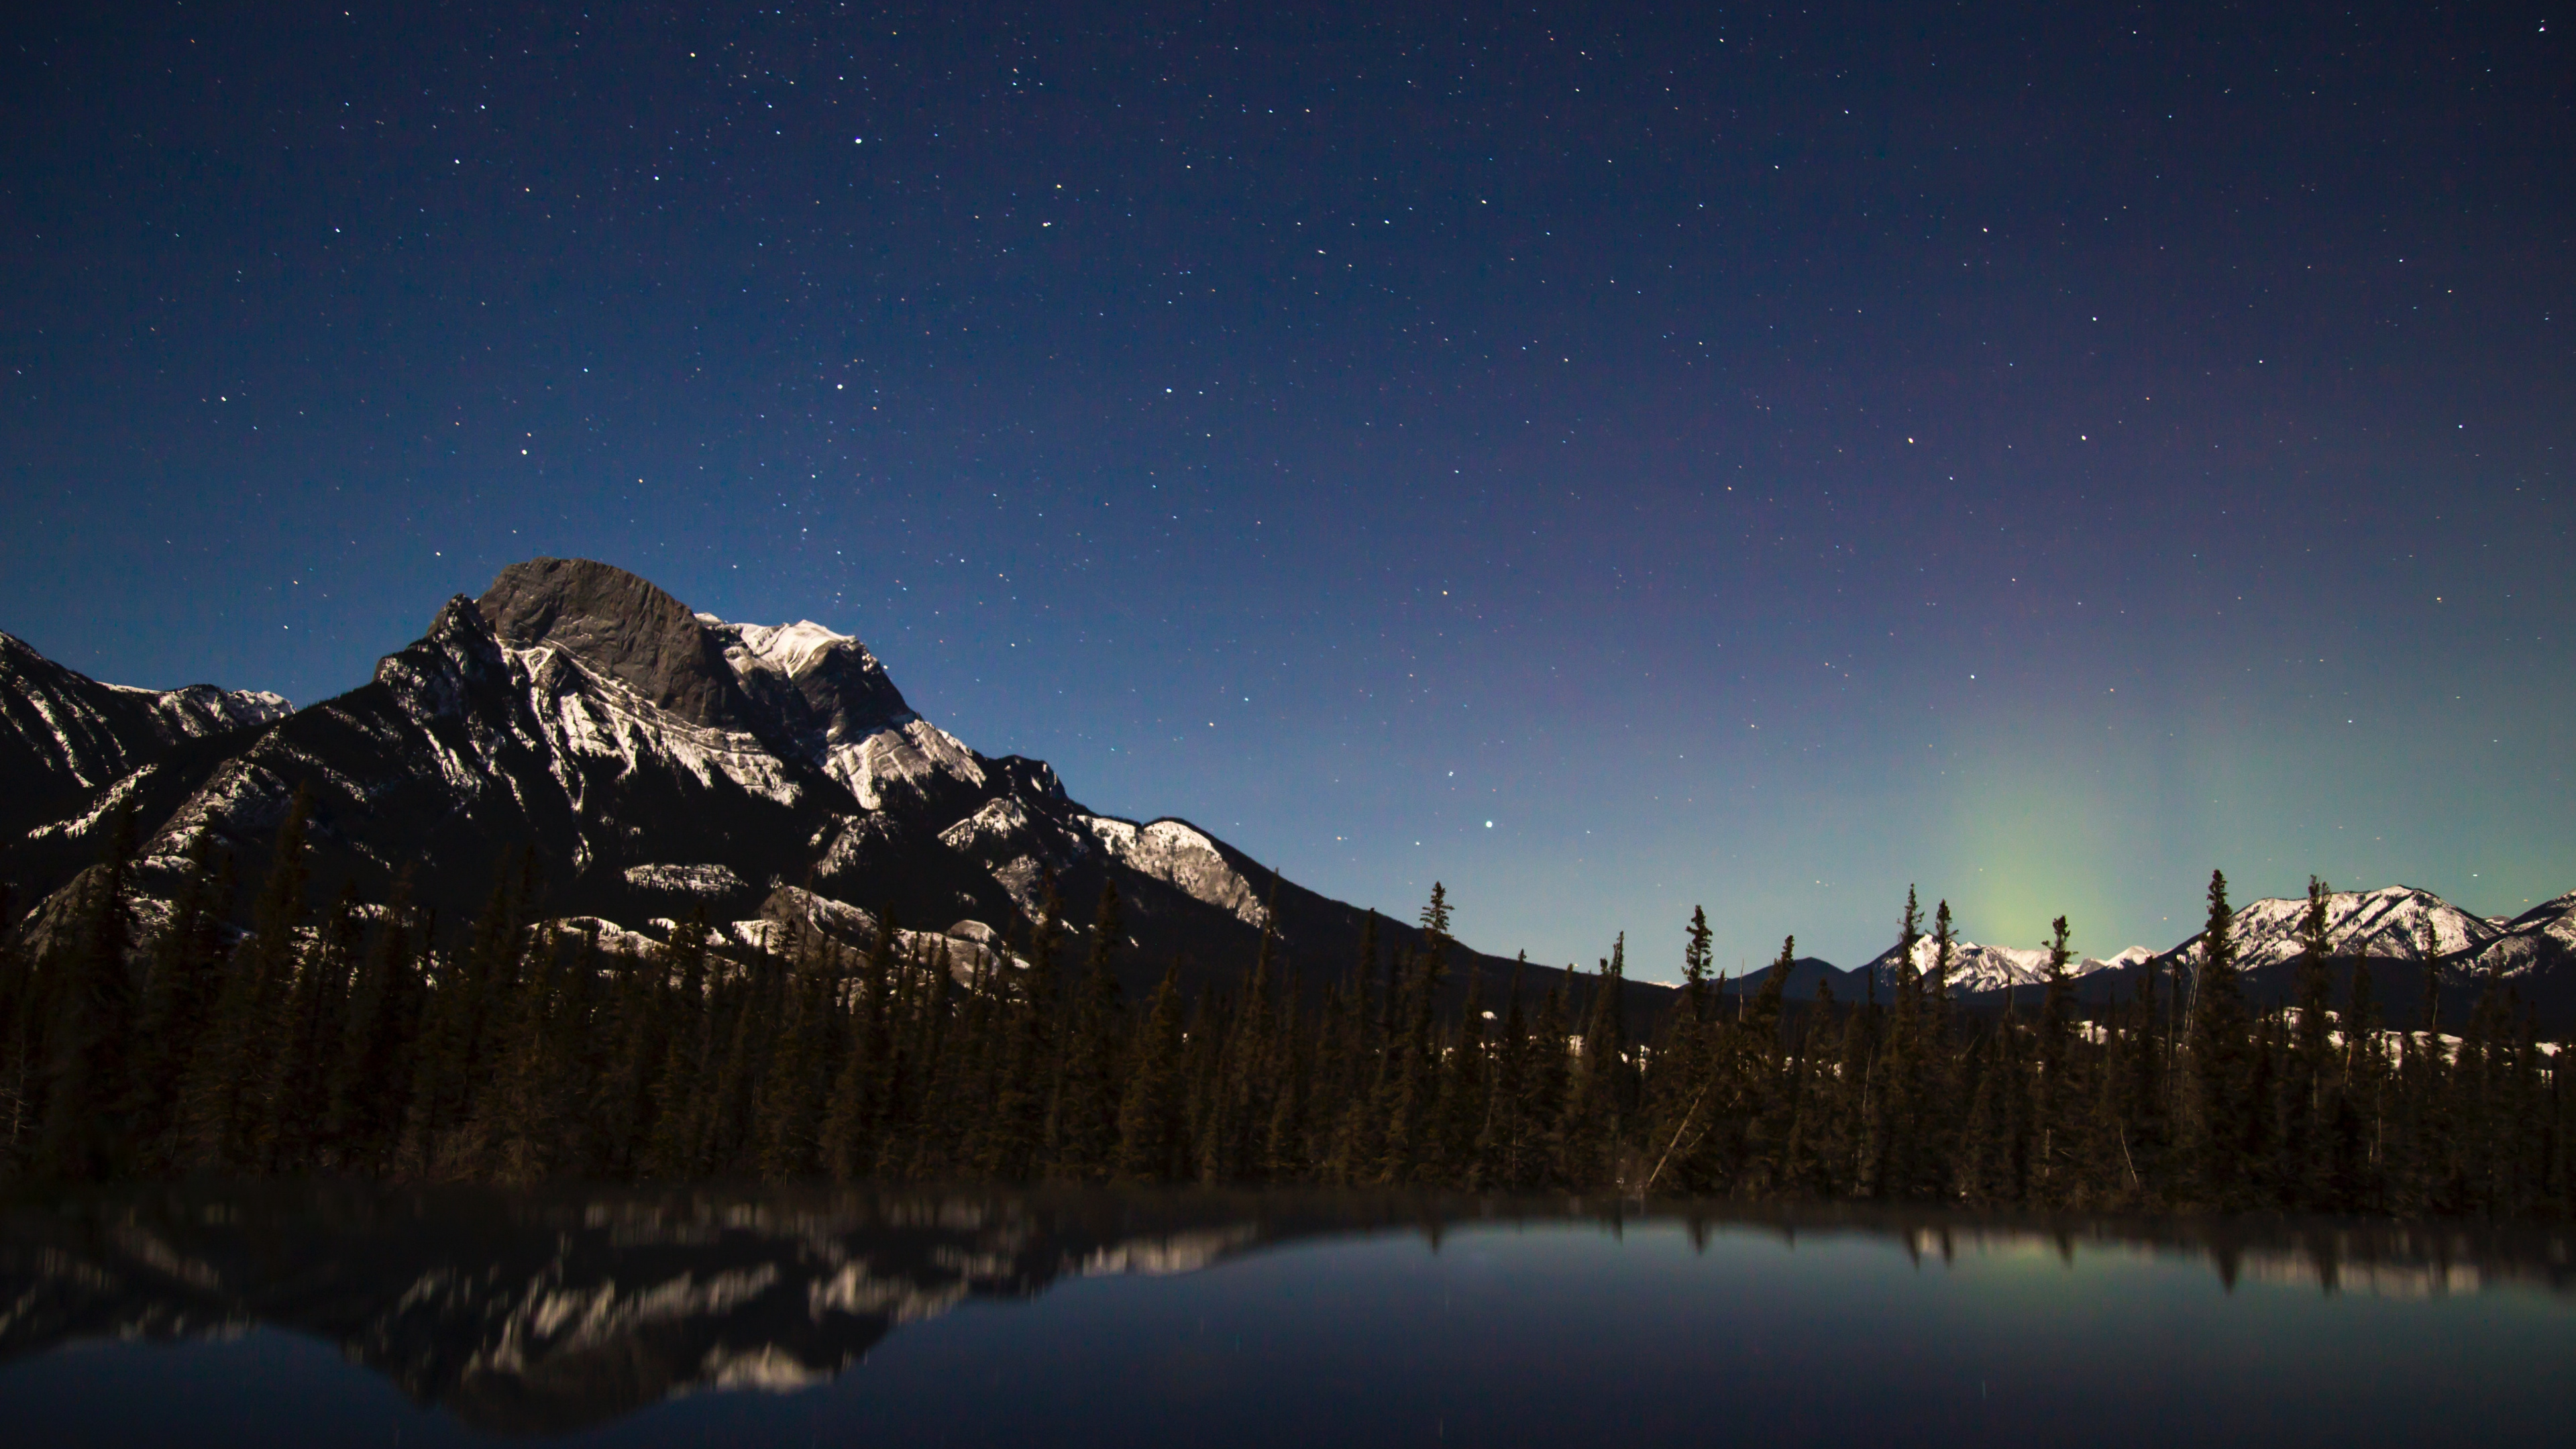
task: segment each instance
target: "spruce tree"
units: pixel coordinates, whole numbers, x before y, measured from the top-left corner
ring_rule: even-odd
[[[1007,1004],[1007,1043],[981,1164],[984,1175],[1003,1181],[1024,1181],[1039,1171],[1049,1101],[1048,1069],[1054,1052],[1056,1014],[1061,993],[1057,983],[1056,959],[1062,944],[1062,904],[1052,875],[1042,882],[1039,914],[1030,934],[1028,965]]]
[[[2064,1206],[2073,1194],[2073,1150],[2079,1138],[2072,1120],[2082,1097],[2073,1076],[2075,1059],[2071,1030],[2072,986],[2066,970],[2072,956],[2067,919],[2061,915],[2052,921],[2041,1013],[2036,1033],[2031,1118],[2032,1143],[2029,1181],[2040,1206]]]
[[[2336,1089],[2329,1012],[2333,984],[2327,964],[2330,887],[2312,875],[2301,927],[2302,946],[2296,980],[2297,1018],[2283,1096],[2285,1120],[2280,1138],[2293,1156],[2280,1169],[2286,1205],[2324,1211],[2332,1200],[2336,1158],[2333,1126],[2339,1093]]]
[[[1097,1180],[1110,1170],[1117,1140],[1114,1070],[1120,990],[1112,968],[1124,935],[1119,900],[1114,884],[1104,883],[1092,930],[1092,940],[1066,1038],[1051,1130],[1054,1175],[1076,1180]]]
[[[2194,1197],[2208,1206],[2231,1209],[2249,1205],[2254,1182],[2249,1150],[2255,1133],[2251,1023],[2239,980],[2224,873],[2213,870],[2208,892],[2208,914],[2193,986],[2188,1028],[2189,1046],[2188,1081]]]
[[[424,1006],[419,1036],[410,1057],[413,1077],[398,1154],[406,1176],[434,1177],[452,1170],[457,1135],[473,1113],[477,1087],[484,1079],[487,1017],[499,1015],[489,1004],[506,1001],[524,951],[527,873],[516,851],[503,854],[484,908],[473,924],[465,951],[445,954]]]
[[[312,942],[294,952],[280,999],[281,1018],[274,1036],[275,1056],[265,1065],[256,1149],[262,1171],[273,1174],[300,1174],[308,1170],[321,1137],[340,1024],[363,927],[354,883],[345,885]]]
[[[139,1002],[129,958],[134,942],[128,895],[139,848],[131,809],[119,809],[111,819],[102,858],[79,879],[79,906],[67,946],[47,969],[62,982],[52,1001],[45,1048],[44,1124],[33,1163],[37,1176],[64,1181],[97,1181],[129,1169],[134,1148],[130,1115],[132,1030]]]
[[[217,1001],[212,1029],[193,1057],[180,1110],[185,1147],[179,1157],[183,1165],[197,1169],[235,1173],[256,1170],[258,1138],[267,1102],[260,1089],[277,1051],[279,1004],[290,982],[297,952],[297,928],[306,909],[308,790],[299,788],[277,833],[271,865],[254,905],[252,931],[232,954]]]
[[[695,1175],[693,1125],[713,1040],[707,969],[708,924],[702,907],[674,931],[654,975],[670,983],[661,1064],[654,1074],[652,1120],[644,1142],[643,1175],[667,1181]]]
[[[326,1086],[323,1138],[335,1166],[374,1172],[385,1166],[400,1119],[404,1048],[417,1023],[419,983],[413,962],[425,942],[414,918],[411,875],[407,870],[396,878],[374,940],[351,986],[340,1043]]]
[[[1708,924],[1703,907],[1695,905],[1686,934],[1683,1004],[1686,1020],[1694,1025],[1706,1020],[1708,1015],[1707,985],[1711,970],[1713,953],[1713,932]]]
[[[199,829],[188,841],[169,919],[154,945],[137,1034],[129,1113],[141,1171],[152,1175],[170,1171],[169,1143],[192,1050],[205,1032],[219,985],[223,917],[233,891],[228,855],[217,859],[208,832]]]
[[[1130,1181],[1163,1182],[1176,1177],[1182,1136],[1180,1061],[1183,1047],[1182,1010],[1177,961],[1167,969],[1153,996],[1133,1071],[1129,1074],[1120,1110],[1117,1176]]]
[[[786,1017],[759,1110],[759,1165],[762,1176],[775,1182],[811,1177],[820,1161],[819,1121],[828,1086],[824,1074],[830,1029],[836,1024],[832,1001],[835,986],[813,922],[801,920],[795,971],[786,994]]]

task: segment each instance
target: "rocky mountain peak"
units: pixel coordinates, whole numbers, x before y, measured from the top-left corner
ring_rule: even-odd
[[[734,624],[701,613],[696,619],[714,641],[741,687],[812,761],[822,763],[834,748],[852,744],[888,729],[898,729],[917,718],[879,661],[856,639],[807,620],[779,626]]]
[[[685,605],[647,580],[607,564],[589,560],[538,558],[505,567],[475,605],[501,641],[515,648],[555,647],[593,671],[627,686],[650,703],[694,724],[724,728],[751,729],[755,717],[718,640]]]

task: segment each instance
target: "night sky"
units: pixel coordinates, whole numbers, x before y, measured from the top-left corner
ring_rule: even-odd
[[[88,6],[0,21],[0,628],[101,679],[336,694],[510,560],[547,553],[613,561],[728,619],[814,619],[865,639],[920,710],[984,752],[1043,756],[1095,810],[1187,817],[1325,893],[1410,915],[1437,876],[1475,946],[1588,963],[1628,929],[1635,975],[1672,977],[1690,905],[1707,904],[1728,970],[1800,947],[1850,965],[1891,941],[1907,882],[1953,902],[1969,937],[2027,947],[2064,911],[2086,952],[2181,940],[2214,865],[2240,896],[2407,882],[2497,915],[2576,887],[2571,447],[2576,447],[2576,59],[2548,8],[1978,5],[1754,7],[831,6],[694,14],[653,6]]]

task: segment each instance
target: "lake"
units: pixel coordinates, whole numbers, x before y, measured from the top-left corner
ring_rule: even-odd
[[[1355,1444],[2058,1443],[2567,1443],[2576,1405],[2576,1275],[2566,1231],[2303,1221],[2001,1219],[1933,1212],[1789,1211],[1315,1194],[855,1191],[432,1193],[262,1187],[151,1190],[9,1204],[0,1215],[0,1441],[67,1445],[277,1441],[431,1445],[514,1439],[629,1445],[1095,1443]]]

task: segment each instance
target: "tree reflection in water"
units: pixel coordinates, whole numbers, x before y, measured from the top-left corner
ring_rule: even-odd
[[[892,1331],[974,1300],[1029,1299],[1070,1276],[1188,1273],[1262,1248],[1332,1236],[1401,1233],[1429,1239],[1482,1225],[1678,1225],[1701,1245],[1717,1232],[1889,1239],[1920,1261],[2043,1246],[2072,1262],[2080,1251],[2198,1257],[2229,1285],[2248,1280],[2395,1296],[2456,1294],[2511,1282],[2565,1294],[2576,1282],[2565,1231],[2287,1219],[2043,1219],[1842,1207],[1762,1210],[1666,1203],[1166,1191],[690,1190],[601,1192],[398,1191],[264,1185],[237,1189],[163,1187],[12,1204],[0,1217],[0,1358],[13,1361],[87,1339],[186,1341],[270,1327],[325,1340],[418,1400],[486,1433],[556,1433],[596,1426],[682,1393],[801,1390],[849,1371]]]

